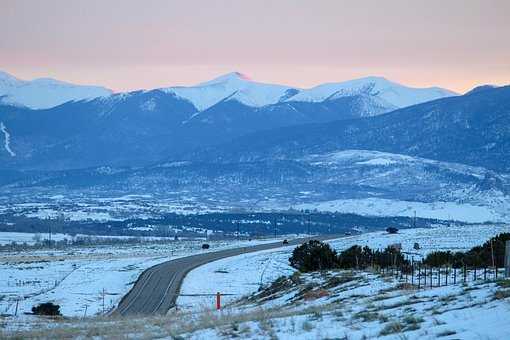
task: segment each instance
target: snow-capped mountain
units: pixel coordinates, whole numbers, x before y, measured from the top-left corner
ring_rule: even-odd
[[[367,118],[330,121],[325,123],[288,126],[277,130],[261,131],[243,136],[203,152],[202,159],[208,159],[232,162],[248,160],[283,159],[291,159],[307,153],[325,153],[335,150],[357,149],[372,150],[402,154],[438,160],[479,166],[506,173],[510,172],[510,109],[510,85],[469,92],[464,95],[445,98],[399,109],[385,114]]]
[[[456,95],[454,92],[437,87],[427,88],[415,88],[407,87],[380,77],[369,77],[337,83],[322,84],[309,89],[303,89],[282,85],[261,83],[252,80],[245,75],[238,72],[232,72],[190,87],[181,86],[162,88],[163,92],[170,93],[187,100],[193,104],[198,111],[204,111],[219,103],[226,101],[236,101],[249,107],[258,108],[274,104],[287,102],[292,103],[298,102],[315,103],[324,102],[346,97],[364,96],[368,106],[377,106],[363,108],[363,113],[359,116],[374,115],[400,108],[440,98]],[[7,73],[0,71],[0,101],[7,104],[27,107],[33,109],[44,109],[53,107],[67,102],[109,96],[113,92],[105,87],[76,85],[49,78],[41,78],[30,81],[21,80]]]
[[[98,86],[85,86],[72,84],[49,78],[40,78],[29,81],[21,80],[7,73],[0,71],[0,101],[4,103],[19,106],[24,106],[33,109],[44,109],[53,107],[69,101],[88,99],[110,95],[112,91],[106,88]]]
[[[343,84],[343,92],[339,86],[328,85],[336,89],[327,97],[326,91],[302,90],[286,86],[259,83],[251,80],[239,73],[230,73],[192,87],[176,87],[157,90],[144,90],[109,95],[110,91],[100,88],[98,93],[89,94],[84,88],[51,80],[43,79],[27,82],[3,74],[1,86],[12,93],[0,99],[0,122],[3,127],[0,133],[0,163],[4,168],[25,169],[65,169],[105,165],[126,166],[139,166],[152,163],[163,159],[185,157],[194,150],[222,144],[247,134],[305,124],[318,124],[335,125],[337,121],[348,121],[370,116],[376,116],[393,110],[399,105],[425,99],[420,91],[379,79],[368,78]],[[61,105],[38,111],[26,107],[47,107],[65,102]],[[27,90],[30,95],[18,100],[23,93]],[[312,136],[308,133],[301,138],[307,141]],[[11,102],[22,103],[17,106],[7,104]],[[315,96],[302,97],[304,92]],[[442,95],[452,94],[445,90]],[[38,99],[36,103],[27,99]],[[102,96],[94,99],[86,98]]]
[[[195,86],[187,87],[171,87],[162,89],[163,91],[173,93],[191,102],[199,111],[203,111],[216,104],[224,100],[236,100],[246,105],[253,107],[259,107],[279,102],[298,92],[295,88],[279,85],[260,83],[251,80],[246,76],[238,72],[233,72],[221,76],[209,81],[201,83]]]
[[[284,102],[323,102],[344,97],[363,96],[371,97],[371,101],[376,102],[378,107],[385,107],[385,112],[395,109],[417,104],[436,99],[457,95],[451,91],[437,87],[427,88],[415,88],[404,86],[381,77],[369,77],[337,83],[322,84],[310,89],[303,89],[287,86],[255,82],[248,77],[238,72],[232,72],[209,81],[190,87],[169,87],[160,90],[173,93],[191,102],[199,111],[203,111],[225,100],[234,100],[251,107],[259,107]],[[373,110],[379,113],[382,110]]]
[[[448,90],[437,87],[425,88],[415,88],[404,86],[381,77],[368,77],[337,83],[330,83],[322,84],[307,90],[303,90],[286,101],[311,102],[321,102],[338,98],[343,97],[359,95],[368,95],[377,98],[387,106],[395,109],[413,105],[437,99],[457,95],[456,93]]]

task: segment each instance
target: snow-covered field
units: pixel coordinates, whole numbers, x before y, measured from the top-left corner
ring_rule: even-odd
[[[116,305],[122,296],[128,292],[142,271],[151,266],[168,260],[201,252],[201,241],[191,241],[164,243],[147,243],[109,246],[83,247],[74,247],[63,250],[34,250],[30,252],[10,252],[0,253],[0,313],[11,314],[15,312],[16,300],[20,300],[18,313],[28,312],[36,303],[52,301],[60,305],[64,316],[74,316],[93,315],[103,312],[103,288],[104,294],[105,311],[109,310]],[[252,241],[212,241],[210,251],[275,241],[273,240],[254,240]]]
[[[361,339],[373,338],[396,339],[434,339],[440,337],[460,339],[510,339],[510,281],[490,282],[479,281],[418,290],[394,277],[367,272],[333,271],[318,273],[298,274],[287,264],[293,246],[242,255],[213,262],[191,271],[184,281],[176,310],[172,310],[168,315],[148,318],[64,320],[57,323],[23,317],[9,320],[7,327],[8,332],[19,330],[23,333],[5,333],[17,336],[64,337],[95,334],[110,337],[130,335],[134,338],[171,338],[177,335],[191,339],[209,339],[239,337],[247,339],[315,339],[338,338]],[[140,249],[107,249],[77,252],[76,259],[86,256],[105,259],[72,268],[66,267],[68,262],[56,260],[67,254],[59,254],[52,263],[54,275],[68,276],[51,291],[42,293],[41,301],[56,295],[70,302],[63,312],[79,316],[84,314],[83,303],[90,303],[89,315],[102,310],[102,282],[116,280],[127,282],[144,268],[170,256],[161,253],[166,248],[150,249],[140,245]],[[408,229],[392,235],[383,232],[376,232],[334,239],[330,243],[335,249],[342,250],[354,244],[383,248],[392,243],[401,243],[404,251],[413,251],[416,257],[438,249],[466,250],[501,232],[510,232],[509,227],[498,225],[453,226],[448,227]],[[23,259],[12,253],[9,272],[18,270],[36,273],[36,269],[29,266],[45,266],[44,262],[29,263],[29,254]],[[120,283],[112,284],[106,295],[107,308],[119,296],[110,294],[130,286]],[[229,295],[223,296],[221,313],[214,310],[214,294],[218,291]],[[412,248],[416,241],[422,248],[417,251]],[[37,300],[37,295],[26,306]],[[114,259],[103,257],[117,255]]]
[[[41,238],[42,239],[47,239],[49,236],[40,234],[32,233],[10,232],[0,232],[0,245],[4,245],[12,243],[16,243],[21,244],[25,243],[31,245],[35,243],[37,239]],[[71,240],[73,236],[69,235],[57,233],[51,235],[53,241],[60,241],[64,239]]]
[[[331,212],[350,213],[372,216],[400,216],[413,217],[415,213],[417,217],[447,220],[461,221],[470,223],[499,222],[508,221],[508,214],[499,212],[492,208],[487,206],[478,206],[467,203],[445,202],[436,202],[428,203],[375,198],[365,198],[363,199],[345,199],[306,204],[301,204],[294,207],[297,209],[305,209]]]
[[[295,271],[289,264],[288,260],[294,247],[287,247],[279,249],[242,255],[213,262],[195,269],[188,274],[183,283],[181,290],[182,295],[211,294],[210,296],[180,296],[177,301],[178,305],[182,308],[190,308],[196,310],[214,305],[215,297],[211,296],[218,292],[229,294],[222,299],[226,303],[231,302],[240,296],[256,292],[262,284],[267,284],[282,275],[287,275]],[[453,225],[449,227],[404,229],[397,234],[390,234],[382,231],[344,237],[329,242],[336,250],[340,251],[354,245],[366,245],[375,249],[383,249],[392,244],[401,243],[403,251],[418,259],[431,251],[442,250],[463,251],[480,244],[499,233],[510,232],[510,226],[498,225],[481,225],[459,226]],[[414,243],[421,245],[419,250],[414,249]],[[208,280],[203,280],[204,276]]]
[[[135,236],[113,235],[92,235],[78,234],[74,235],[58,233],[51,233],[51,241],[59,241],[64,240],[72,241],[78,238],[84,238],[92,240],[111,239],[137,239],[141,241],[145,241],[168,240],[168,238],[155,236]],[[50,236],[46,233],[0,232],[0,245],[4,245],[13,243],[20,244],[26,243],[28,245],[32,245],[38,242],[47,242]],[[143,228],[130,228],[133,230],[144,230]],[[208,230],[208,235],[212,235],[212,232]]]
[[[295,270],[288,265],[289,254],[294,247],[286,247],[276,251],[274,250],[263,251],[219,260],[194,269],[187,275],[181,287],[181,295],[177,301],[178,308],[191,309],[198,310],[204,308],[210,308],[214,306],[216,299],[215,294],[219,292],[226,295],[222,298],[222,303],[225,304],[238,299],[242,296],[256,291],[264,284],[271,282],[280,276],[290,274]]]
[[[383,249],[392,244],[399,243],[402,245],[402,251],[419,257],[424,256],[430,252],[440,250],[465,251],[477,245],[479,245],[496,235],[502,233],[510,233],[510,225],[496,224],[498,225],[473,225],[459,226],[453,225],[434,228],[424,228],[402,229],[396,234],[389,234],[383,231],[369,233],[351,236],[330,242],[335,249],[340,251],[354,245],[368,246],[375,249]],[[414,243],[418,243],[421,248],[418,250],[414,249]]]
[[[198,317],[194,329],[183,334],[184,339],[212,339],[241,337],[245,339],[430,339],[442,338],[451,339],[508,339],[510,335],[510,290],[506,289],[510,281],[496,283],[472,282],[468,284],[418,290],[400,284],[397,280],[368,273],[332,272],[305,274],[291,278],[283,279],[239,303],[236,307],[211,316],[210,327]]]

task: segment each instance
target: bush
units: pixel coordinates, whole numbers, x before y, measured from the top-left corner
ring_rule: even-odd
[[[459,268],[463,266],[466,260],[466,256],[465,253],[459,252],[452,253],[451,251],[435,251],[430,253],[429,253],[423,261],[423,263],[429,266],[435,267],[444,266],[451,266],[457,268]]]
[[[335,268],[338,266],[337,255],[336,251],[331,248],[329,244],[324,243],[317,240],[311,240],[299,246],[294,249],[292,255],[289,259],[290,265],[302,272],[307,272],[321,270],[326,270]]]
[[[341,252],[338,260],[341,268],[345,269],[358,268],[364,268],[376,266],[382,267],[399,266],[408,265],[409,263],[404,257],[400,250],[390,246],[383,251],[373,250],[367,246],[363,247],[356,245]]]
[[[510,239],[510,233],[502,233],[492,238],[480,246],[476,246],[465,252],[459,252],[453,253],[449,251],[436,251],[429,254],[427,256],[424,260],[424,264],[437,267],[442,266],[449,265],[457,268],[465,266],[474,267],[489,267],[493,265],[493,254],[495,267],[504,267],[505,242]]]
[[[60,306],[54,304],[50,302],[46,303],[43,303],[36,306],[32,307],[32,312],[37,315],[39,315],[56,316],[61,315],[60,310]]]

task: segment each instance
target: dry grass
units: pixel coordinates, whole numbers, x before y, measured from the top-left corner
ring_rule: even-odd
[[[503,299],[510,298],[510,289],[498,289],[494,294],[494,299],[499,300]]]

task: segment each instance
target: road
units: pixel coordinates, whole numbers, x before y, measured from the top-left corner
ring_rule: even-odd
[[[140,315],[165,314],[174,306],[184,278],[188,272],[202,265],[221,259],[242,254],[300,244],[310,239],[316,239],[323,240],[339,238],[339,236],[327,235],[308,238],[304,238],[289,240],[289,244],[285,245],[281,242],[276,242],[244,247],[204,253],[171,260],[154,266],[149,268],[142,273],[130,291],[123,297],[118,306],[111,314],[130,315]]]

